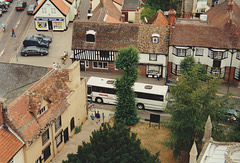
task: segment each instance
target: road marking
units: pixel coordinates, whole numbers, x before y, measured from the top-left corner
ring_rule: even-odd
[[[20,22],[20,20],[19,20],[16,25],[15,28],[15,30],[18,26]]]
[[[0,54],[0,58],[4,52],[5,49],[3,49]]]

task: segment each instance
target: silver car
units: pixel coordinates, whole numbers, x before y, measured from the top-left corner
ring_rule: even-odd
[[[21,55],[24,56],[34,56],[38,55],[43,56],[48,54],[48,49],[44,47],[30,46],[26,47],[23,47],[21,51]]]

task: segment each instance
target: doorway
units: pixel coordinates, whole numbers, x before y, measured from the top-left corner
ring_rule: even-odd
[[[52,21],[48,21],[48,26],[49,30],[50,30],[54,29],[52,27]]]
[[[66,143],[69,139],[68,126],[64,131],[64,143]]]
[[[213,60],[213,66],[212,71],[212,75],[217,76],[215,77],[219,76],[220,72],[221,62],[221,60]]]
[[[85,71],[85,61],[80,61],[80,69],[81,71]]]

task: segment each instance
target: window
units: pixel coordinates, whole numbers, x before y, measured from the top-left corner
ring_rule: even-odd
[[[71,131],[75,128],[74,117],[73,117],[70,122],[70,127]]]
[[[43,114],[46,110],[45,105],[44,107],[40,109],[38,113],[39,113],[39,115]]]
[[[238,50],[237,54],[236,59],[239,59],[240,61],[240,52]]]
[[[173,47],[173,51],[172,54],[180,57],[185,57],[186,55],[190,55],[191,53],[191,49],[190,48],[186,48],[185,46],[185,48],[181,48]]]
[[[88,68],[89,68],[89,61],[85,61],[85,67]]]
[[[57,148],[62,142],[62,131],[56,138],[56,142]]]
[[[146,93],[139,92],[135,92],[138,99],[139,98],[140,98],[152,100],[163,101],[164,99],[163,95],[158,95]]]
[[[149,60],[152,61],[157,61],[157,55],[155,54],[149,54]]]
[[[92,86],[92,91],[97,92],[103,93],[116,94],[116,90],[114,88],[110,88],[98,87]]]
[[[235,70],[234,77],[236,80],[240,81],[240,68],[236,68]]]
[[[49,139],[49,129],[47,129],[42,135],[42,145],[44,145]]]
[[[177,64],[172,63],[172,73],[176,75],[181,75],[180,70],[180,65],[175,65]]]
[[[202,48],[196,48],[196,52],[195,55],[198,56],[203,56],[204,49]]]
[[[96,32],[92,30],[90,30],[86,32],[86,41],[89,42],[95,42],[95,38]]]
[[[152,43],[154,44],[158,44],[159,43],[159,39],[160,35],[156,33],[155,33],[153,34],[152,35]]]
[[[56,8],[51,8],[51,14],[56,15]]]
[[[186,56],[186,49],[177,49],[177,56]]]
[[[60,129],[62,124],[61,123],[61,116],[60,116],[56,119],[55,124],[55,132],[59,129]]]
[[[93,62],[93,68],[99,68],[108,69],[108,63],[106,62]]]
[[[201,8],[201,13],[204,13],[206,9],[205,8]]]
[[[51,156],[50,143],[49,146],[43,150],[44,160],[45,161]]]
[[[208,56],[209,58],[217,60],[221,60],[227,58],[228,57],[228,53],[225,51],[220,51],[210,50]]]
[[[106,58],[104,59],[109,58],[109,51],[100,51],[100,57],[102,58]]]
[[[34,162],[37,163],[42,163],[42,159],[41,156]]]
[[[46,15],[47,13],[47,8],[42,8],[42,14]]]

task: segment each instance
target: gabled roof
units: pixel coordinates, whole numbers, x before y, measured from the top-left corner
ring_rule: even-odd
[[[31,145],[33,141],[37,139],[41,133],[45,131],[47,126],[48,125],[64,112],[64,110],[68,108],[69,104],[67,103],[66,98],[70,93],[70,90],[66,83],[69,81],[69,70],[53,70],[35,84],[26,92],[10,105],[8,107],[8,115],[9,119],[12,123],[13,126],[17,129],[17,133],[22,136],[23,140],[30,145]],[[43,114],[39,115],[38,112],[43,102],[47,103],[46,108],[48,108]]]
[[[136,9],[140,7],[140,1],[138,0],[124,0],[124,2],[123,6],[122,11],[125,10],[130,11],[128,10],[133,11],[138,10]]]
[[[113,0],[114,3],[116,3],[121,6],[123,5],[123,0]]]
[[[212,8],[205,13],[206,15],[207,13],[207,18],[210,24],[211,25],[215,26],[222,27],[227,23],[228,23],[229,19],[228,6],[229,1],[227,0],[226,1]],[[233,5],[232,22],[238,26],[240,26],[240,6],[236,3],[233,0]]]
[[[240,32],[240,28],[230,23],[222,27],[207,26],[201,25],[179,24],[174,26],[176,27],[172,29],[170,44],[170,45],[179,46],[187,46],[204,47],[225,49],[240,49],[239,36]]]
[[[92,11],[93,15],[90,19],[90,21],[104,21],[105,15],[107,15],[119,21],[120,21],[122,15],[121,13],[113,3],[112,0],[103,0],[103,4],[99,3],[97,7]]]
[[[167,19],[161,10],[158,10],[150,20],[149,20],[147,24],[151,24],[158,25],[167,26],[168,24],[168,20]]]
[[[85,22],[75,21],[73,25],[72,49],[87,50],[100,50],[115,51],[119,51],[121,47],[126,47],[130,45],[134,45],[141,53],[149,53],[168,54],[168,43],[167,38],[169,30],[166,26],[142,25],[136,24],[114,23],[92,22]],[[96,42],[92,43],[86,42],[86,32],[89,30],[94,30],[96,33]],[[153,44],[151,40],[154,33],[160,34],[159,44]]]
[[[110,23],[124,23],[108,15],[104,15],[107,16],[105,18],[105,22]]]
[[[33,13],[34,14],[36,14],[41,7],[42,7],[44,3],[48,1],[52,3],[65,17],[68,13],[70,8],[70,7],[66,5],[63,1],[64,0],[43,0],[35,9]]]
[[[4,125],[0,126],[0,162],[3,163],[9,162],[12,157],[23,147],[24,143],[19,139],[11,132],[7,126],[2,126]]]

